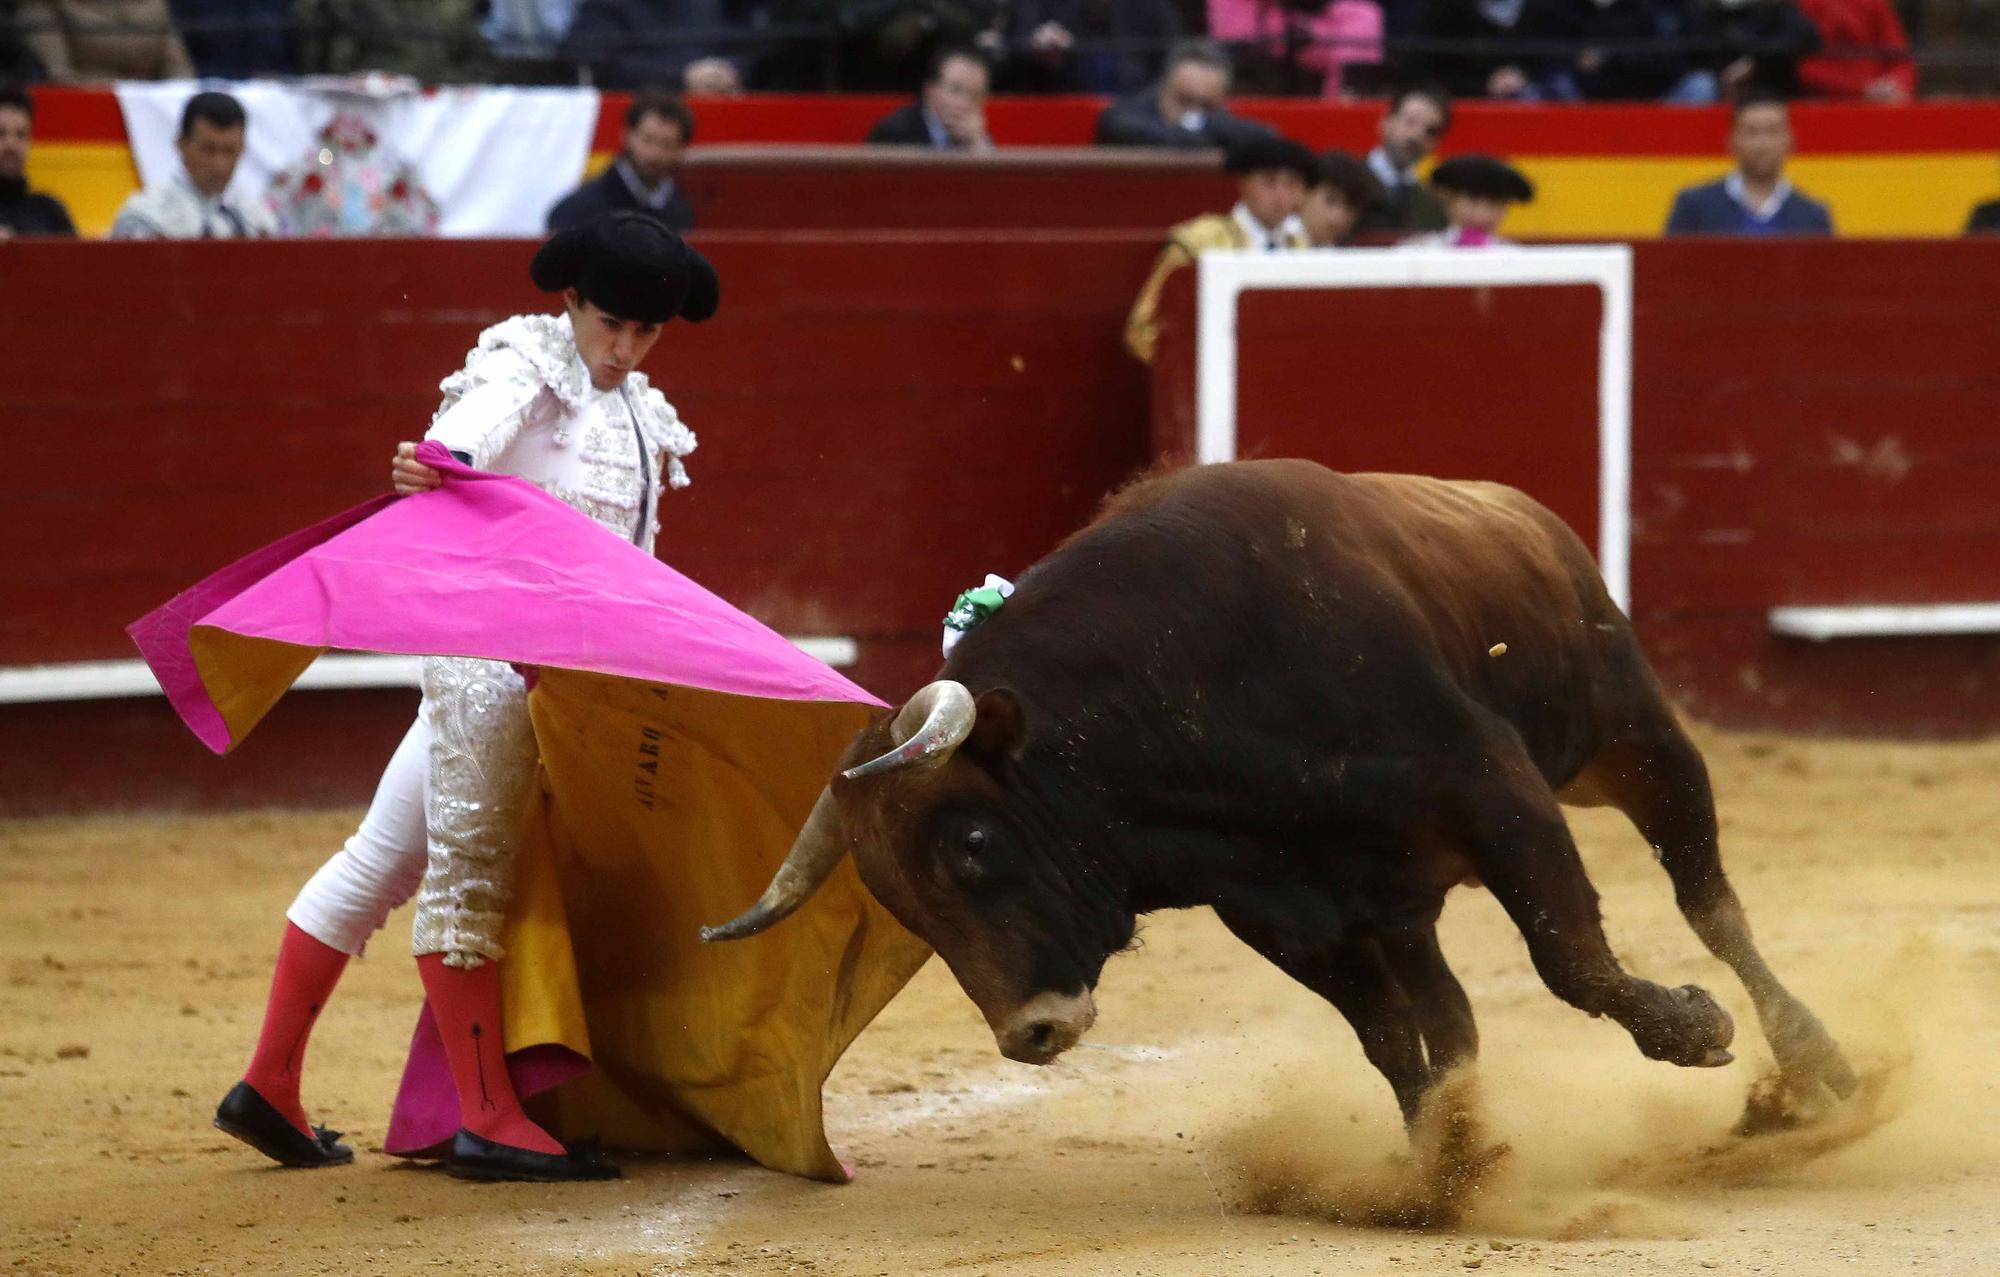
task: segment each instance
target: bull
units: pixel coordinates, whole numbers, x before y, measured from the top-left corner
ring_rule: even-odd
[[[1133,941],[1138,914],[1207,905],[1239,939],[1339,1010],[1413,1124],[1428,1092],[1478,1049],[1470,1001],[1440,952],[1435,926],[1448,890],[1483,883],[1519,928],[1540,978],[1560,1000],[1620,1024],[1647,1058],[1705,1068],[1731,1062],[1732,1018],[1701,987],[1665,988],[1624,971],[1602,932],[1599,906],[1558,803],[1617,807],[1655,850],[1691,930],[1744,985],[1788,1090],[1849,1095],[1857,1079],[1827,1031],[1762,958],[1720,859],[1710,780],[1584,545],[1549,511],[1511,487],[1401,475],[1335,473],[1307,461],[1261,460],[1185,469],[1138,480],[1022,578],[1008,604],[953,648],[937,680],[857,735],[767,891],[741,918],[703,932],[712,941],[752,936],[794,912],[850,851],[871,893],[946,961],[1011,1060],[1052,1062],[1090,1029],[1103,964]]]

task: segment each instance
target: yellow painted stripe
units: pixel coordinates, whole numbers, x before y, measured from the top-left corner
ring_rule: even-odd
[[[1958,235],[1973,204],[2000,195],[2000,174],[1990,153],[1798,157],[1791,165],[1790,176],[1802,189],[1832,205],[1836,226],[1842,235],[1927,237]],[[1537,202],[1511,213],[1504,230],[1516,236],[1645,238],[1659,235],[1676,192],[1685,186],[1712,180],[1727,170],[1720,158],[1652,157],[1536,157],[1517,161],[1538,187]],[[33,186],[63,198],[83,235],[106,234],[120,203],[140,185],[129,149],[121,143],[39,143],[31,153],[28,175]],[[616,152],[600,151],[590,155],[587,171],[594,176],[609,164]]]
[[[2000,194],[2000,170],[1988,153],[1946,153],[1925,155],[1865,155],[1795,158],[1787,174],[1801,190],[1831,205],[1837,231],[1844,236],[1909,237],[1954,236],[1961,232],[1973,204]],[[1677,157],[1527,158],[1516,162],[1538,187],[1536,203],[1514,210],[1504,226],[1509,235],[1644,238],[1660,235],[1676,192],[1686,186],[1714,180],[1727,172],[1727,160]]]

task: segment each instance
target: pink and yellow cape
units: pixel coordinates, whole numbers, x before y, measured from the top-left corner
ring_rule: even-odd
[[[528,822],[502,965],[511,1068],[538,1110],[564,1136],[601,1132],[611,1147],[676,1153],[739,1149],[770,1168],[832,1180],[845,1176],[823,1133],[821,1086],[843,1050],[914,972],[929,952],[871,898],[847,863],[794,919],[748,942],[702,946],[698,926],[734,916],[765,888],[849,740],[880,701],[633,544],[619,541],[525,481],[471,470],[428,443],[420,455],[447,475],[440,490],[409,499],[379,498],[271,545],[214,574],[129,627],[174,707],[202,741],[221,754],[241,741],[314,658],[329,650],[483,657],[539,669],[529,703],[542,758],[542,800]],[[459,1123],[455,1095],[427,1011],[418,1026],[386,1143],[391,1152],[416,1153],[446,1142]]]

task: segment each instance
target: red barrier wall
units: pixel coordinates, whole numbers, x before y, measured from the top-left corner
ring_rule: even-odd
[[[710,325],[669,329],[651,369],[702,437],[692,488],[669,499],[662,551],[695,577],[788,633],[853,633],[863,640],[862,681],[893,698],[934,669],[937,622],[952,595],[987,571],[1018,571],[1086,517],[1100,494],[1149,459],[1146,376],[1119,348],[1121,319],[1154,251],[1152,233],[704,235],[726,283],[723,314]],[[1774,604],[1991,599],[2000,567],[2000,451],[1990,432],[2000,393],[2000,244],[1660,244],[1637,246],[1634,582],[1639,624],[1664,677],[1695,713],[1728,722],[1861,731],[1975,732],[2000,728],[2000,643],[1984,638],[1802,644],[1768,637],[1763,611]],[[0,408],[13,450],[0,490],[0,664],[131,656],[122,625],[234,555],[380,490],[390,443],[421,432],[446,374],[484,323],[542,302],[524,281],[524,243],[10,244],[6,288],[36,304],[0,308]],[[1456,298],[1349,298],[1334,308],[1262,298],[1244,314],[1273,441],[1294,452],[1341,439],[1343,465],[1505,473],[1588,526],[1590,490],[1549,478],[1576,465],[1594,302],[1565,292],[1481,300],[1474,290]],[[89,706],[0,707],[0,812],[267,797],[293,801],[361,799],[407,711],[407,696],[296,696],[238,759],[209,760],[155,700]]]
[[[1164,226],[1229,205],[1236,199],[1234,179],[1222,172],[1216,155],[1086,150],[1011,150],[989,155],[956,156],[866,148],[717,147],[695,149],[679,180],[693,207],[700,230],[846,230],[959,228],[1010,231],[1042,229],[1133,229],[1157,238]]]
[[[1963,734],[2000,731],[2000,637],[1805,641],[1771,636],[1767,611],[1781,605],[2000,602],[2000,449],[1992,430],[2000,393],[2000,243],[1661,242],[1636,245],[1633,432],[1633,613],[1663,679],[1692,712],[1722,722],[1813,730]],[[1341,468],[1401,470],[1506,480],[1535,494],[1595,543],[1595,354],[1598,302],[1590,289],[1506,289],[1253,293],[1239,309],[1239,436],[1271,454],[1309,455]],[[1159,369],[1156,434],[1164,445],[1192,446],[1192,288],[1169,290],[1164,348],[1182,366]]]

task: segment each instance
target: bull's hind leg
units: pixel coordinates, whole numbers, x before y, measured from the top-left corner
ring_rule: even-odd
[[[1555,798],[1511,732],[1490,735],[1479,757],[1465,760],[1443,795],[1445,820],[1472,860],[1477,873],[1520,929],[1539,975],[1555,995],[1590,1014],[1608,1016],[1627,1030],[1645,1056],[1685,1066],[1715,1066],[1730,1062],[1731,1019],[1706,991],[1691,985],[1672,990],[1632,976],[1620,966],[1603,933],[1597,895],[1587,876]]]
[[[1814,1013],[1777,979],[1754,943],[1746,914],[1720,863],[1716,815],[1708,775],[1699,753],[1671,718],[1663,714],[1649,735],[1617,741],[1605,748],[1580,777],[1581,788],[1624,813],[1652,847],[1674,886],[1678,907],[1703,945],[1735,972],[1749,994],[1788,1091],[1806,1099],[1821,1082],[1841,1099],[1853,1093],[1857,1084],[1854,1073]]]

